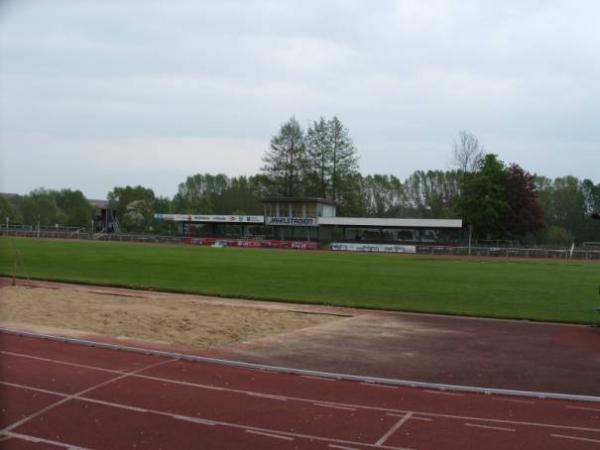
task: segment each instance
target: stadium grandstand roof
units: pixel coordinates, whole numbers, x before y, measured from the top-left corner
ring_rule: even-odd
[[[372,218],[350,217],[319,217],[319,225],[324,225],[345,226],[393,228],[399,227],[408,228],[462,228],[462,219],[425,219],[403,218]]]

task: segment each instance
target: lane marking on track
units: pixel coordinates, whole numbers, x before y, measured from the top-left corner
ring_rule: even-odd
[[[110,369],[102,368],[97,366],[93,366],[76,363],[67,362],[65,361],[47,358],[25,354],[5,351],[0,351],[0,354],[11,356],[24,358],[41,361],[63,365],[80,368],[82,368],[99,371],[110,373],[126,373],[120,370],[114,369]]]
[[[332,404],[325,402],[314,402],[313,405],[323,407],[336,409],[350,411],[355,412],[356,408],[349,407],[336,405],[337,404]]]
[[[360,450],[359,448],[342,446],[337,445],[333,444],[328,444],[328,447],[336,449],[345,450]]]
[[[26,422],[35,418],[69,401],[101,387],[135,374],[136,372],[144,370],[171,362],[176,360],[170,360],[166,359],[141,368],[136,371],[128,372],[95,385],[74,394],[70,394],[55,402],[25,417],[20,420],[9,425],[0,431],[0,433],[6,433],[20,426]]]
[[[510,402],[526,404],[535,404],[536,402],[535,400],[531,400],[515,399],[499,397],[491,397],[491,400],[494,401]]]
[[[587,442],[600,443],[600,440],[588,438],[579,437],[575,436],[564,435],[556,434],[551,434],[552,437],[557,438],[568,439],[582,441]]]
[[[422,416],[438,417],[463,420],[491,422],[504,424],[532,426],[556,429],[564,429],[582,431],[600,432],[600,428],[594,428],[552,424],[536,422],[489,418],[457,415],[437,413],[425,411],[411,411]],[[241,389],[214,386],[160,377],[146,375],[139,373],[147,368],[142,368],[137,371],[129,372],[124,372],[116,370],[98,368],[96,369],[117,374],[129,375],[133,378],[139,378],[152,380],[160,382],[193,387],[210,390],[238,393],[246,394],[250,392],[261,394],[259,392],[249,391]],[[327,403],[334,404],[340,406],[389,413],[404,414],[409,411],[390,408],[349,403],[328,401]],[[323,400],[311,398],[288,396],[288,400],[301,402],[316,403],[323,402]],[[34,357],[32,358],[60,364],[73,365],[72,363],[46,358]],[[16,356],[31,357],[28,355],[24,355],[13,353]],[[177,361],[179,360],[171,359],[167,361]],[[94,366],[88,366],[87,367],[94,368]]]
[[[417,420],[431,422],[434,420],[432,418],[422,417],[417,416],[413,415],[411,418],[411,420]]]
[[[444,395],[450,396],[463,397],[464,393],[451,392],[440,390],[436,390],[424,389],[423,392],[426,392],[431,394]]]
[[[4,385],[6,386],[24,389],[47,394],[63,397],[70,395],[65,393],[39,388],[26,385],[15,383],[3,381],[0,380],[0,385]]]
[[[395,432],[405,423],[410,419],[413,414],[412,412],[408,412],[400,419],[375,443],[376,446],[380,446],[384,444],[387,439]]]
[[[510,428],[493,426],[477,424],[469,423],[464,423],[465,426],[472,427],[488,429],[502,431],[506,431],[515,432],[516,430],[517,429]]]
[[[43,443],[52,445],[57,446],[71,450],[93,450],[88,448],[73,445],[62,442],[41,438],[21,433],[11,432],[6,432],[6,436],[13,438],[35,443]]]
[[[253,429],[246,429],[245,432],[248,433],[264,436],[291,441],[295,440],[294,439],[293,437],[286,436],[270,433],[252,430]]]
[[[600,408],[595,408],[579,406],[566,405],[565,408],[568,409],[581,410],[585,411],[589,411],[600,412]]]
[[[289,397],[283,396],[270,394],[266,394],[253,392],[247,392],[246,395],[262,398],[281,401],[287,401]]]

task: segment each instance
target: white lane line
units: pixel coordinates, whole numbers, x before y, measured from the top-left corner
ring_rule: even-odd
[[[600,412],[600,408],[593,408],[589,407],[577,406],[566,405],[565,408],[568,409],[581,410],[585,411],[589,411]]]
[[[501,427],[485,425],[469,423],[465,423],[464,425],[470,427],[489,429],[501,431],[508,431],[513,432],[517,430],[510,428]]]
[[[417,420],[431,422],[433,421],[433,419],[425,417],[421,417],[413,415],[411,418],[411,420]]]
[[[600,440],[588,438],[579,437],[575,436],[564,435],[556,434],[551,434],[552,437],[557,438],[568,439],[582,441],[587,442],[600,443]]]
[[[57,446],[71,450],[93,450],[88,448],[73,445],[62,442],[41,438],[21,433],[11,432],[6,432],[7,436],[12,438],[19,439],[30,442],[35,443],[43,443],[52,445]]]
[[[600,432],[600,428],[594,428],[552,424],[503,419],[498,419],[437,413],[425,411],[412,411],[423,416],[437,417],[464,420],[491,422],[504,424],[532,426],[545,428],[583,431]],[[137,371],[129,372],[86,366],[107,372],[118,374],[129,374],[136,378],[148,379],[161,382],[186,386],[191,386],[202,389],[239,393],[255,392],[241,389],[228,388],[183,381],[160,377],[151,376],[142,374]],[[327,402],[340,406],[366,410],[403,414],[409,411],[390,408],[364,405],[358,404],[339,402]],[[287,396],[288,400],[311,403],[322,402],[322,400],[311,398]],[[45,358],[32,357],[32,358],[69,365],[74,364],[56,360],[52,360]],[[29,355],[21,355],[19,356],[29,357]],[[174,358],[167,361],[176,361]],[[375,385],[368,382],[367,385]],[[0,350],[0,354],[5,353]]]
[[[159,366],[175,360],[166,359],[168,360],[162,360],[158,362],[139,369],[135,371],[125,373],[85,389],[74,394],[67,395],[61,399],[25,417],[20,420],[9,425],[0,431],[0,433],[6,433],[35,418],[69,401],[101,387],[135,374],[136,372]]]
[[[331,448],[343,450],[360,450],[359,448],[353,447],[349,447],[332,444],[328,444],[328,447]]]
[[[490,399],[494,401],[512,402],[516,403],[529,404],[534,404],[537,402],[533,400],[530,400],[516,399],[501,397],[491,397]]]
[[[408,412],[391,427],[375,444],[376,446],[380,446],[385,443],[386,440],[395,432],[407,421],[410,419],[413,414],[412,412]]]
[[[291,441],[295,439],[292,437],[286,436],[270,433],[252,430],[253,429],[246,429],[245,432],[248,433],[264,436],[266,436],[279,439]]]
[[[67,397],[69,394],[49,390],[40,388],[33,387],[21,384],[3,381],[0,380],[0,385],[3,385],[16,388],[24,389],[47,394],[54,395],[62,397]]]
[[[366,382],[362,382],[359,384],[366,386],[376,387],[380,388],[393,389],[397,390],[398,388],[398,386],[387,385],[375,383]]]
[[[464,393],[451,392],[439,390],[434,390],[424,389],[423,392],[426,392],[432,394],[436,394],[443,395],[460,397],[464,396]]]
[[[288,398],[284,396],[277,395],[267,394],[252,392],[247,392],[246,395],[262,398],[281,401],[285,401],[289,399]]]
[[[415,415],[416,413],[412,415],[410,419],[413,420],[418,420],[430,422],[434,420],[432,418],[424,417],[420,417]],[[387,413],[385,414],[388,416],[393,417],[397,417],[401,418],[405,416],[405,414]]]
[[[95,366],[86,365],[77,363],[73,363],[64,361],[47,358],[24,354],[12,352],[4,351],[0,351],[0,354],[24,358],[46,362],[69,366],[73,367],[82,368],[99,371],[110,373],[123,373],[124,371],[113,369],[108,369]]]
[[[349,407],[336,405],[337,404],[332,404],[324,402],[314,402],[313,405],[322,407],[331,408],[335,409],[348,411],[355,412],[356,408]]]

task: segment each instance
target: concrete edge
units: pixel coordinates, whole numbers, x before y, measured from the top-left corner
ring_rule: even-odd
[[[501,395],[543,399],[595,402],[600,403],[600,396],[519,390],[498,388],[491,388],[427,382],[337,373],[306,369],[301,369],[245,362],[212,357],[201,356],[107,343],[90,340],[51,335],[0,327],[0,333],[29,337],[46,339],[52,341],[141,354],[185,360],[186,361],[207,363],[258,370],[277,373],[283,373],[357,382],[395,386],[430,389],[443,391],[462,392],[490,395]]]

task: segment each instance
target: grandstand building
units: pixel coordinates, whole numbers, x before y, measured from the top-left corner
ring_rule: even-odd
[[[413,244],[426,244],[457,243],[463,236],[461,219],[419,219],[397,218],[347,217],[336,217],[336,203],[322,198],[303,197],[301,198],[275,198],[264,200],[264,215],[254,215],[156,214],[154,218],[179,224],[181,232],[189,236],[204,236],[254,239],[272,239],[296,241],[368,243]]]

